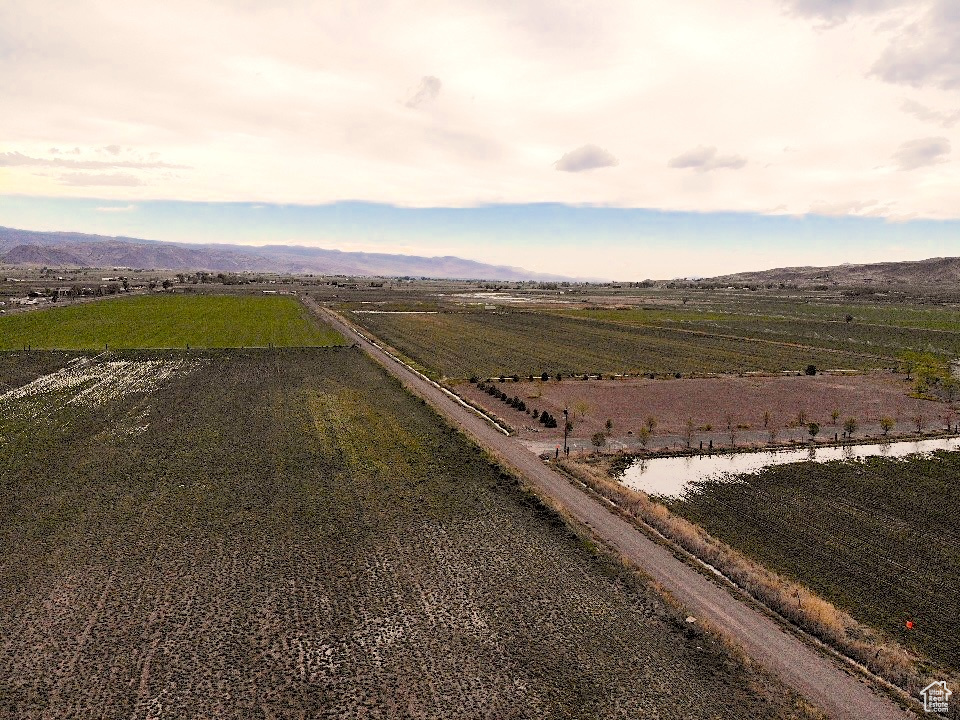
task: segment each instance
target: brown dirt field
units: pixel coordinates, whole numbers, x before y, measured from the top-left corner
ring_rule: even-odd
[[[456,389],[466,398],[506,421],[522,439],[552,442],[562,437],[562,410],[568,406],[574,425],[571,438],[588,439],[603,428],[607,418],[613,420],[613,438],[634,438],[648,416],[656,418],[655,436],[682,436],[688,417],[696,425],[696,438],[725,437],[727,425],[750,425],[737,433],[744,442],[765,441],[764,412],[770,412],[770,426],[779,428],[778,440],[806,437],[804,429],[787,430],[802,410],[807,420],[820,423],[822,438],[841,431],[845,418],[856,418],[860,427],[856,435],[879,433],[879,418],[886,415],[898,421],[891,434],[916,432],[915,415],[923,415],[925,431],[943,427],[942,417],[951,410],[947,404],[910,398],[911,384],[901,375],[881,372],[858,375],[777,376],[733,376],[687,379],[552,380],[545,382],[494,383],[510,396],[518,396],[532,409],[547,410],[561,421],[559,428],[548,430],[527,415],[477,389],[475,385],[460,384]],[[837,427],[832,424],[831,411],[841,412]],[[576,407],[582,401],[589,407],[582,417]]]

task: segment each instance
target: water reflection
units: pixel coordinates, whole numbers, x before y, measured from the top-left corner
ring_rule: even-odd
[[[638,459],[623,472],[619,480],[629,487],[651,494],[680,497],[690,483],[728,473],[733,474],[752,473],[769,466],[806,461],[822,462],[865,458],[870,456],[903,457],[908,455],[929,453],[939,450],[954,451],[960,449],[960,437],[826,447],[813,446],[794,450],[749,452],[725,454]]]

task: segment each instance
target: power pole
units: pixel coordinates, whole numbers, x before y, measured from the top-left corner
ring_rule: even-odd
[[[568,417],[568,410],[566,407],[563,411],[564,417],[564,450],[565,456],[568,452],[567,439],[569,426]]]

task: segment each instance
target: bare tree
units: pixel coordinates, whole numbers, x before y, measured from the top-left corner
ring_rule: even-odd
[[[850,437],[855,433],[859,426],[856,418],[851,417],[846,420],[844,424],[844,432],[845,436]]]
[[[880,417],[880,426],[885,436],[889,433],[890,430],[894,427],[895,423],[893,419],[888,416]]]

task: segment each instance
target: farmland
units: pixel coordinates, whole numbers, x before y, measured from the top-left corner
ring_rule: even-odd
[[[918,417],[925,432],[944,429],[944,417],[955,423],[956,414],[946,403],[912,398],[907,394],[911,386],[901,375],[879,371],[854,375],[834,374],[738,377],[730,374],[721,377],[670,379],[633,378],[545,381],[494,382],[487,386],[522,399],[530,410],[536,409],[560,417],[567,407],[573,426],[570,433],[574,447],[590,447],[589,438],[596,432],[604,431],[607,418],[613,421],[609,439],[638,451],[637,436],[649,417],[656,423],[650,448],[659,448],[666,442],[675,448],[683,444],[688,420],[692,444],[713,442],[717,447],[730,445],[730,428],[735,431],[738,445],[764,445],[771,441],[809,440],[806,421],[820,424],[819,440],[832,439],[835,433],[842,433],[846,418],[857,419],[857,437],[916,434]],[[481,390],[478,385],[463,383],[456,388],[467,399],[504,419],[525,440],[555,441],[563,436],[562,426],[549,432],[528,413],[517,409]],[[885,434],[880,419],[886,417],[893,421]]]
[[[23,313],[0,318],[0,350],[22,349],[27,347],[65,350],[141,348],[204,348],[266,346],[285,347],[328,346],[342,343],[343,339],[330,328],[319,326],[296,300],[288,297],[230,296],[206,295],[168,295],[164,294],[103,301]]]
[[[883,458],[820,464],[801,463],[768,468],[758,473],[739,477],[737,482],[706,481],[681,500],[667,501],[669,507],[747,555],[800,582],[901,643],[922,652],[935,661],[957,670],[960,651],[960,543],[958,510],[960,495],[955,479],[960,471],[960,453],[941,453],[902,460]],[[915,622],[912,631],[905,627],[907,619]]]
[[[796,338],[752,338],[726,333],[692,332],[689,328],[639,325],[627,322],[551,312],[452,312],[433,314],[353,314],[353,319],[437,375],[454,378],[481,376],[586,373],[694,373],[797,370],[809,364],[832,368],[862,368],[892,365],[895,361],[838,348],[798,346]]]
[[[0,515],[0,714],[4,717],[462,717],[805,717],[782,687],[745,669],[717,640],[688,624],[631,573],[595,555],[557,518],[521,490],[516,482],[353,348],[309,348],[280,350],[130,351],[74,358],[18,353],[19,377],[32,384],[0,395],[0,471],[5,499]]]

